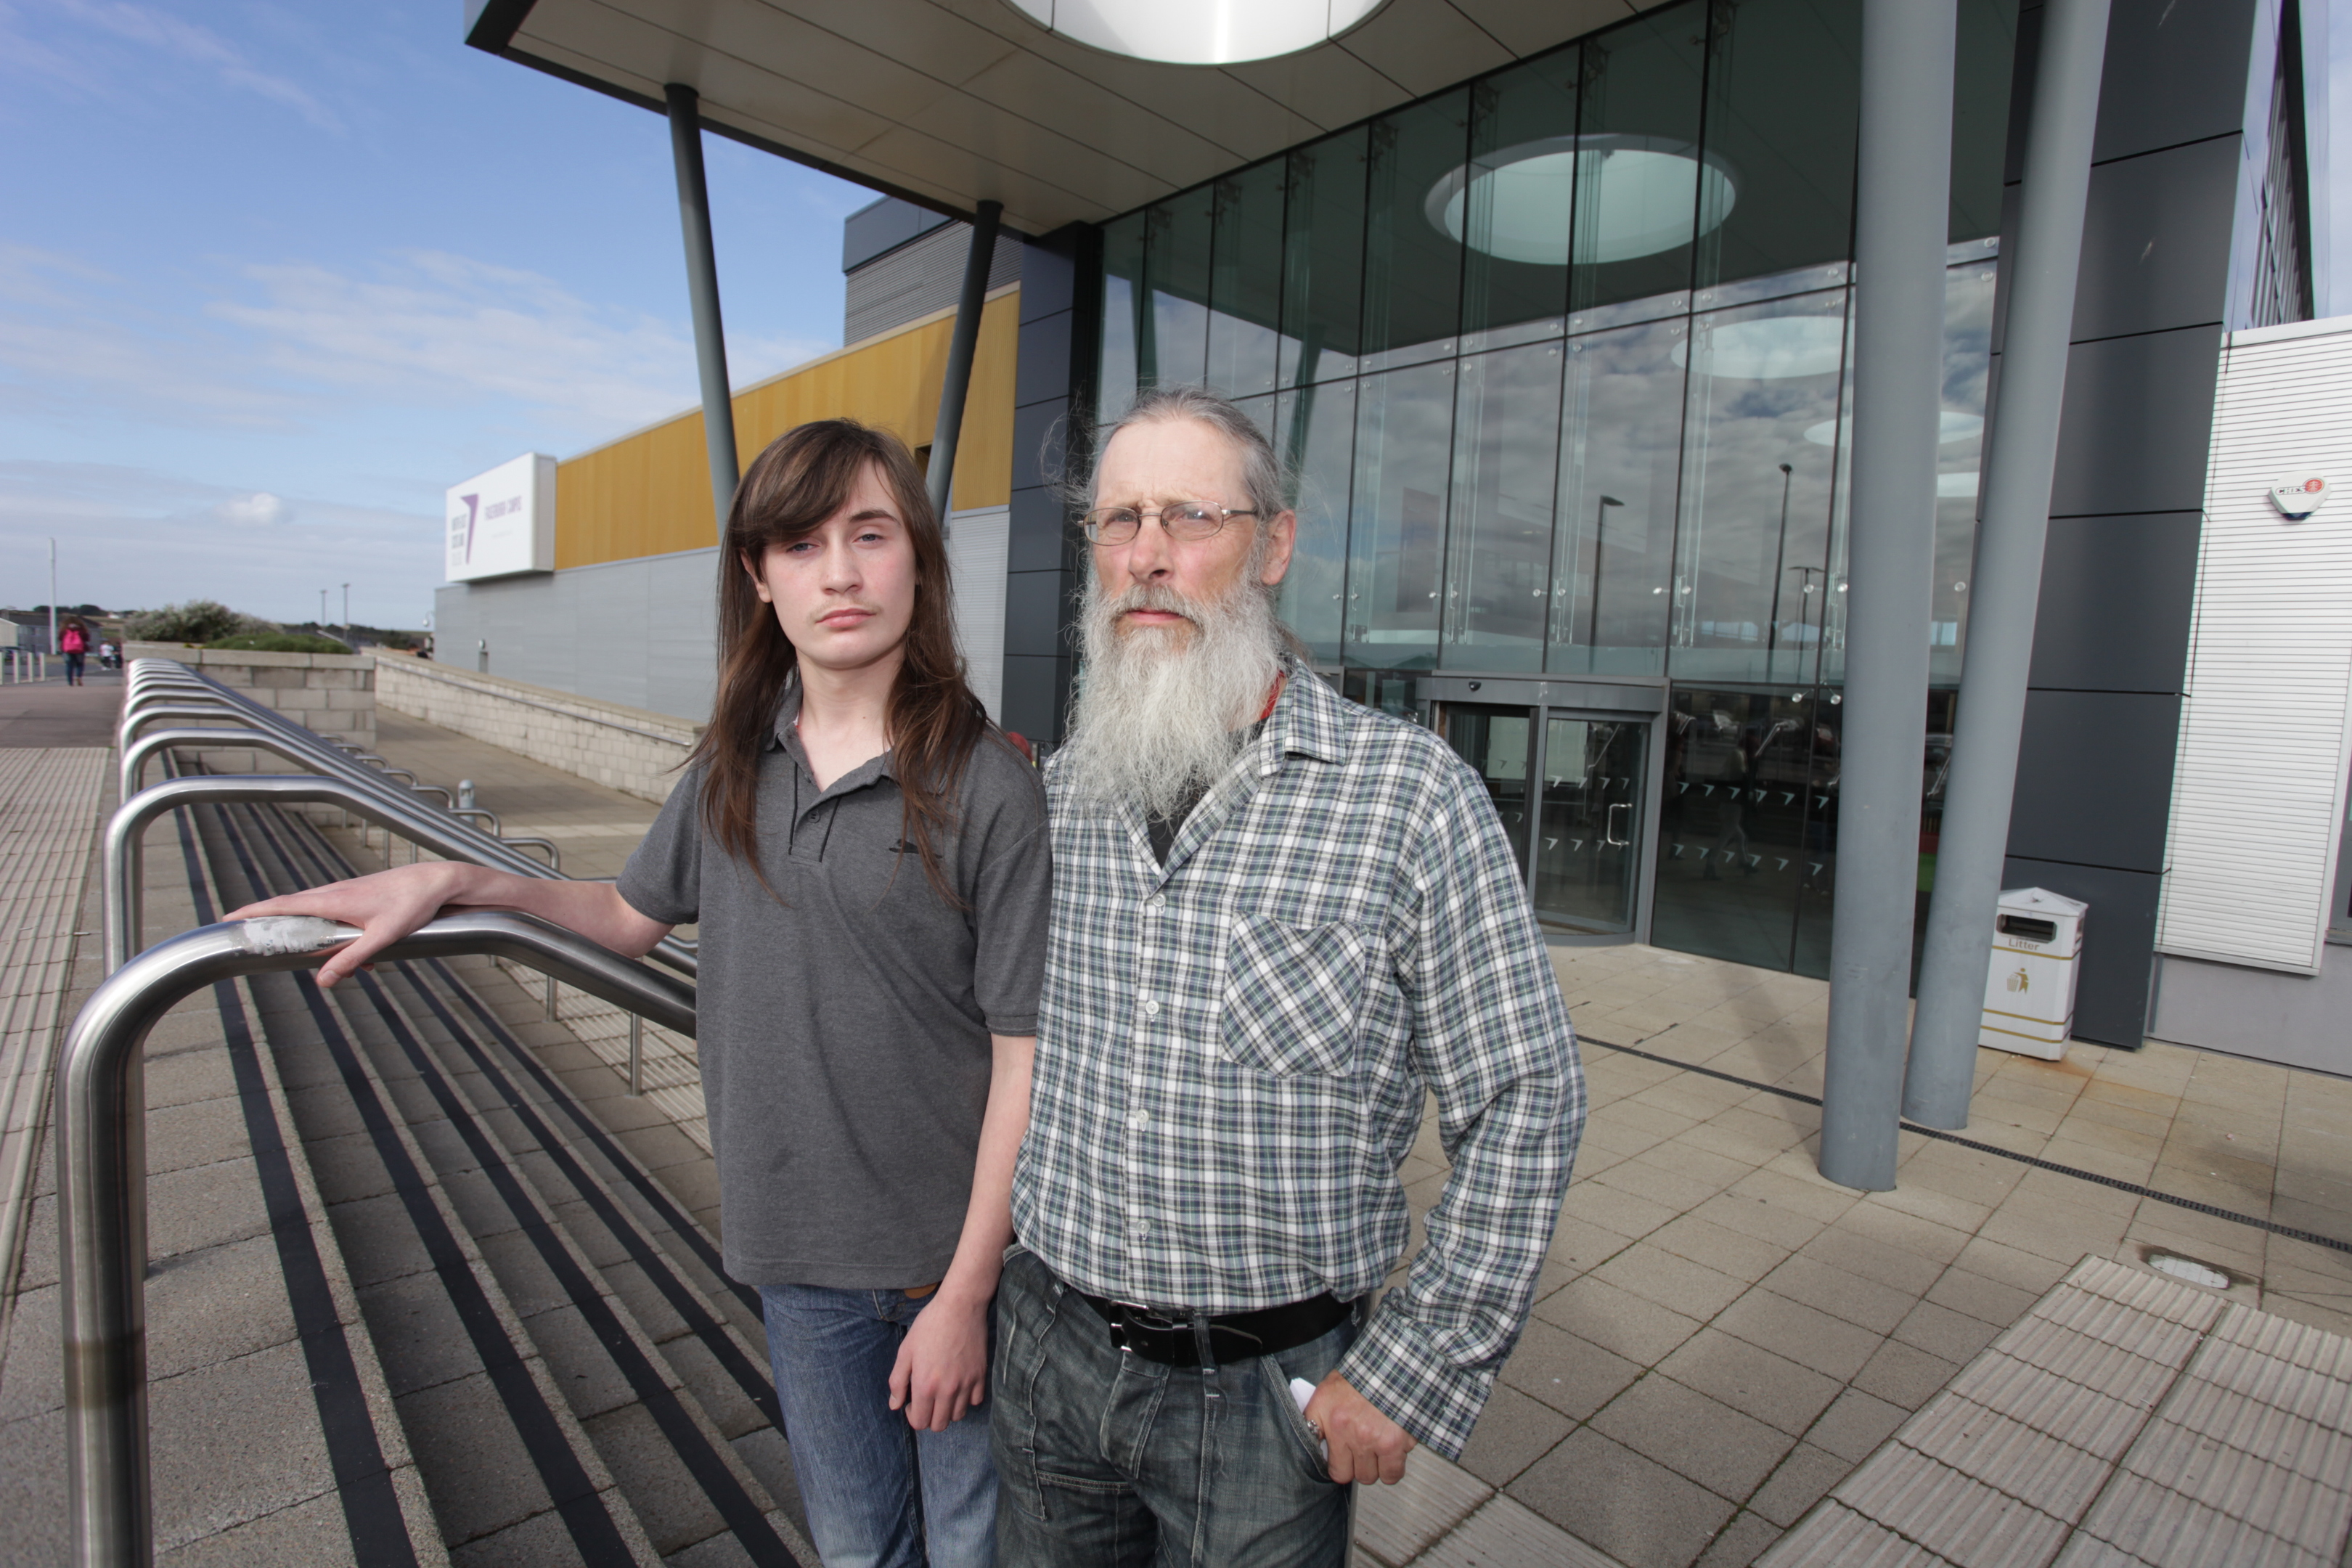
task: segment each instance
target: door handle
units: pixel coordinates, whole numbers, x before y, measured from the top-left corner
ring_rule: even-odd
[[[1630,837],[1619,837],[1617,828],[1618,820],[1617,813],[1622,811],[1631,813],[1632,802],[1612,804],[1606,807],[1605,842],[1613,847],[1624,847],[1630,843]]]

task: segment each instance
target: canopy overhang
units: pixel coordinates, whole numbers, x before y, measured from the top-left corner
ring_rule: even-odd
[[[660,113],[668,82],[695,87],[708,130],[946,214],[969,218],[982,199],[1003,203],[1005,226],[1035,236],[1076,221],[1100,221],[1649,8],[1659,0],[1395,0],[1344,37],[1280,58],[1220,67],[1156,64],[1104,53],[1052,35],[1003,0],[467,0],[467,43]]]

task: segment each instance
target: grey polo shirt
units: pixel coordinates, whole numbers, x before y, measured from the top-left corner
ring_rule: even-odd
[[[699,925],[698,1050],[719,1181],[725,1268],[742,1283],[868,1289],[923,1286],[945,1276],[964,1221],[992,1067],[992,1037],[1034,1034],[1049,912],[1050,860],[1042,790],[1034,769],[993,735],[978,744],[962,777],[958,829],[936,847],[965,910],[940,900],[902,830],[902,794],[887,752],[818,790],[794,732],[798,687],[788,695],[761,762],[759,790],[760,863],[769,884],[709,838],[700,814],[701,769],[686,775],[618,880],[624,900],[650,920]]]

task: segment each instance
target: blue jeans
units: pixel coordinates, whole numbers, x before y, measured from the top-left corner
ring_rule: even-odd
[[[1164,1365],[1117,1349],[1103,1318],[1017,1244],[1009,1256],[998,1292],[993,1436],[1003,1500],[998,1515],[998,1555],[1009,1568],[1343,1568],[1350,1542],[1350,1489],[1336,1484],[1288,1390],[1294,1376],[1319,1384],[1339,1363],[1359,1331],[1354,1318],[1297,1349],[1202,1371]]]
[[[813,1542],[828,1568],[992,1568],[997,1487],[990,1452],[990,1404],[983,1401],[942,1432],[916,1432],[902,1412],[888,1409],[888,1378],[909,1327],[933,1296],[911,1299],[903,1290],[785,1286],[761,1288],[772,1373]]]

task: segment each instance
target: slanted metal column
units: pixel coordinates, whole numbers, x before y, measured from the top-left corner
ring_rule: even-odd
[[[1864,0],[1856,242],[1855,403],[1843,722],[1828,1041],[1819,1169],[1826,1178],[1851,1187],[1880,1191],[1895,1186],[1899,1106],[1904,1069],[1925,739],[1956,30],[1956,0]]]
[[[671,133],[717,529],[722,538],[740,474],[701,142],[698,91],[690,86],[673,82],[665,88]]]
[[[1995,915],[2005,858],[2031,662],[2110,6],[2109,0],[2049,0],[2044,8],[2017,229],[2001,259],[2007,291],[2006,330],[1987,456],[1984,513],[1977,540],[1963,679],[1904,1094],[1904,1114],[1927,1126],[1953,1130],[1967,1126]]]
[[[944,531],[952,497],[952,478],[982,309],[1003,209],[1000,202],[985,199],[977,207],[940,397],[927,477],[928,493]]]

